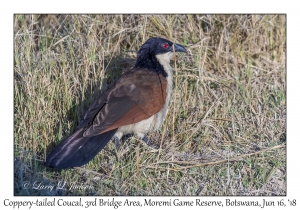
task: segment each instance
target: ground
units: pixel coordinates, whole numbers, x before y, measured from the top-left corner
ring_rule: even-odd
[[[14,15],[14,22],[14,183],[15,195],[286,195],[286,15],[38,15],[34,15]],[[118,152],[112,140],[88,165],[72,169],[58,170],[46,168],[43,164],[51,149],[74,131],[83,113],[93,100],[125,71],[134,65],[137,50],[149,37],[162,37],[186,46],[189,53],[177,55],[171,62],[174,69],[174,81],[172,98],[166,120],[160,130],[149,134],[149,139],[154,143],[155,148],[149,147],[133,136],[124,136],[122,146]]]

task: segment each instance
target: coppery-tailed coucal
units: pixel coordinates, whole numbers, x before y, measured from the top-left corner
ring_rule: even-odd
[[[162,124],[166,116],[172,90],[172,83],[173,77],[172,69],[169,63],[174,51],[177,52],[187,52],[183,46],[162,38],[150,38],[140,48],[135,66],[131,69],[125,72],[120,78],[98,97],[98,98],[88,109],[83,116],[75,133],[66,139],[60,142],[58,146],[53,149],[46,159],[45,165],[49,167],[64,169],[83,165],[89,162],[109,141],[113,136],[116,141],[117,147],[122,136],[126,134],[134,134],[149,144],[147,137],[145,136],[149,131],[158,129]]]

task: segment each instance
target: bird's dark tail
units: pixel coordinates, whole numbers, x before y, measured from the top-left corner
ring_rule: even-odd
[[[113,136],[117,129],[112,130],[96,136],[90,137],[83,137],[84,129],[83,127],[76,131],[76,132],[66,139],[60,142],[58,146],[53,149],[46,159],[45,166],[49,167],[62,169],[74,167],[83,165],[89,162],[99,151],[105,147],[105,146]]]

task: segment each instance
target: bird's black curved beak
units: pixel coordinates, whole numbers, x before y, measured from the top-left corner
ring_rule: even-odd
[[[182,52],[187,53],[187,51],[182,45],[178,44],[175,44],[174,42],[174,48],[175,52]]]

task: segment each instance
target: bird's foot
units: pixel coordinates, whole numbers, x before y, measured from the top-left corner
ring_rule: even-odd
[[[152,146],[152,144],[149,139],[145,136],[141,139],[149,146]]]

